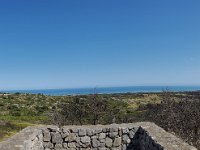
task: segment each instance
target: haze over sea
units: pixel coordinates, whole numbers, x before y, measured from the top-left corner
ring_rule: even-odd
[[[93,94],[95,91],[95,93],[104,94],[123,93],[132,93],[151,92],[160,92],[163,90],[167,89],[171,91],[179,92],[184,91],[196,91],[200,90],[200,86],[125,86],[123,87],[106,87],[88,88],[77,88],[59,89],[50,89],[32,90],[14,90],[0,91],[1,92],[14,93],[18,92],[20,93],[41,94],[58,96],[61,95],[76,95]]]

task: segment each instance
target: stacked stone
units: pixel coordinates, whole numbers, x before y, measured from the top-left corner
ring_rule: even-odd
[[[143,123],[112,125],[101,126],[103,125],[91,126],[68,126],[60,128],[53,126],[41,126],[29,127],[23,130],[8,140],[0,143],[0,150],[55,150],[85,150],[89,149],[100,150],[159,150],[197,150],[196,148],[191,146],[169,133],[168,133],[161,128],[152,123],[148,122],[143,122]]]
[[[153,139],[154,138],[150,136],[148,132],[143,129],[144,128],[139,127],[139,128],[136,134],[138,138],[138,142],[139,141],[137,145],[137,148],[140,150],[164,150],[164,147],[162,146]]]
[[[65,149],[74,150],[84,150],[88,149],[99,150],[120,150],[133,149],[133,148],[136,143],[134,140],[135,132],[136,134],[137,129],[132,127],[120,127],[114,125],[107,127],[105,126],[93,128],[75,127],[74,128],[64,127],[60,129],[58,128],[49,128],[43,129],[43,137],[44,145],[43,145],[45,150],[67,150]]]

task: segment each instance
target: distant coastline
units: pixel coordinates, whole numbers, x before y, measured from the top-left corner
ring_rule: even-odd
[[[168,90],[176,92],[193,91],[198,91],[200,90],[200,86],[124,86],[122,87],[107,87],[91,88],[80,88],[62,89],[50,89],[32,90],[4,90],[0,91],[0,93],[22,93],[37,94],[41,93],[40,94],[56,96],[65,95],[80,95],[93,94],[94,92],[94,88],[96,93],[102,94],[106,94],[125,93],[135,93],[156,92],[160,92],[165,89],[170,89]]]

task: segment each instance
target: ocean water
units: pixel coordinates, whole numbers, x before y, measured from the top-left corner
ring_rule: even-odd
[[[52,95],[56,96],[63,95],[76,95],[93,94],[95,91],[95,93],[104,94],[123,93],[131,93],[150,92],[160,92],[163,90],[168,89],[168,90],[177,92],[182,91],[198,91],[200,90],[200,86],[131,86],[127,87],[102,87],[96,88],[94,91],[94,88],[82,88],[64,89],[52,89],[34,90],[16,90],[0,91],[0,92],[17,93],[15,92],[26,93],[37,94],[39,93],[47,95]]]

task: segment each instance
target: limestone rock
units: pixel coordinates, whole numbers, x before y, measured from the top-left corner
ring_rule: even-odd
[[[86,129],[86,132],[87,136],[93,136],[94,135],[94,131],[90,129]]]
[[[129,131],[129,129],[125,127],[123,129],[122,127],[122,132],[123,134],[127,134]]]
[[[54,145],[50,142],[44,142],[43,144],[44,148],[50,148],[50,149],[54,148]]]
[[[60,144],[64,141],[63,140],[60,133],[56,132],[55,133],[53,132],[51,133],[52,137],[52,143],[55,143]]]
[[[98,134],[102,132],[102,129],[98,128],[96,128],[94,132],[94,134]]]
[[[68,144],[67,143],[63,143],[63,147],[66,148],[68,148]]]
[[[105,142],[103,143],[100,142],[99,145],[100,148],[105,147]]]
[[[70,133],[70,130],[68,128],[64,127],[62,129],[63,134],[64,133]]]
[[[121,150],[121,146],[117,147],[114,147],[110,149],[112,150]]]
[[[71,129],[72,133],[78,133],[78,128],[73,128]]]
[[[111,132],[110,134],[109,132],[109,137],[114,139],[114,138],[118,136],[118,132]]]
[[[97,139],[92,139],[92,144],[93,148],[98,148],[100,143],[99,142]]]
[[[132,129],[130,132],[129,130],[129,136],[132,140],[135,135],[135,133]]]
[[[104,147],[100,147],[100,148],[97,149],[99,150],[108,150]]]
[[[76,135],[74,133],[70,133],[65,139],[65,141],[69,142],[73,142],[76,141]]]
[[[86,136],[86,129],[79,129],[78,131],[78,135],[81,136],[79,137]]]
[[[67,138],[65,137],[69,136],[70,133],[61,133],[62,138]]]
[[[108,147],[112,147],[113,141],[112,139],[107,137],[105,141],[106,146]]]
[[[49,131],[47,130],[43,130],[43,141],[45,142],[49,142],[51,140],[51,136]]]
[[[105,143],[105,139],[99,139],[100,143]]]
[[[127,150],[127,145],[125,144],[122,145],[122,150]]]
[[[131,141],[128,135],[126,134],[122,136],[122,142],[125,144],[129,144]]]
[[[100,133],[99,135],[99,139],[105,139],[106,138],[106,134],[104,133]]]
[[[118,132],[118,127],[114,127],[114,126],[110,128],[110,132]]]
[[[70,142],[72,143],[68,143],[68,147],[71,148],[76,148],[76,143],[74,142]]]
[[[122,141],[121,137],[117,137],[119,138],[115,138],[113,144],[114,147],[116,147],[120,146]]]
[[[109,132],[109,128],[103,128],[102,130],[104,133]]]
[[[95,136],[92,136],[91,139],[97,139],[99,137]]]
[[[52,132],[59,132],[59,130],[60,130],[58,126],[50,125],[51,126],[47,126],[47,129]]]
[[[64,150],[63,146],[61,145],[63,144],[56,144],[55,146],[55,150]]]
[[[89,136],[83,136],[85,137],[81,137],[81,142],[85,144],[88,143],[90,143],[90,139],[91,140]]]

